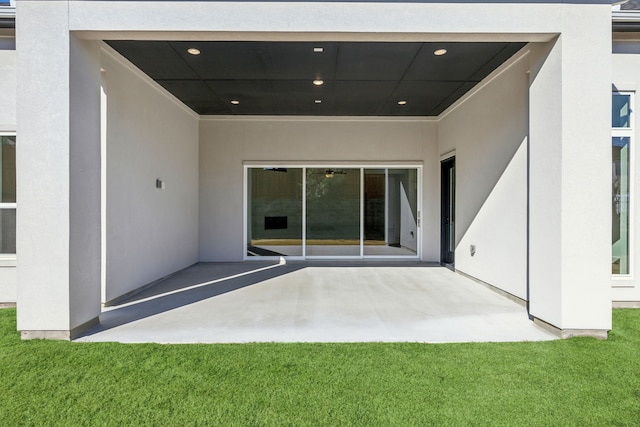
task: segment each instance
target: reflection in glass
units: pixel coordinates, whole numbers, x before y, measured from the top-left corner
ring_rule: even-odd
[[[415,256],[417,252],[417,169],[365,169],[365,197],[364,255],[399,256]]]
[[[630,128],[630,115],[631,111],[630,104],[630,100],[631,98],[629,94],[624,94],[614,93],[612,97],[612,127],[617,128]]]
[[[249,256],[302,256],[302,168],[250,168],[248,172],[248,201],[247,252]]]
[[[365,246],[385,245],[386,241],[386,232],[385,228],[386,218],[386,169],[365,169],[364,174],[364,242]],[[365,255],[368,250],[365,247]]]
[[[0,181],[1,197],[0,202],[5,203],[16,203],[16,177],[15,158],[16,136],[0,136],[0,164],[1,168],[0,177],[1,183]]]
[[[360,256],[360,169],[320,168],[309,168],[306,175],[306,256]]]
[[[630,137],[613,137],[612,142],[613,165],[612,170],[612,274],[629,274],[629,214],[630,158]]]
[[[0,209],[0,254],[16,254],[16,208],[11,209]]]

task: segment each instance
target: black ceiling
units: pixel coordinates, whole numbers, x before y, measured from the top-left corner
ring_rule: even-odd
[[[197,113],[203,115],[309,115],[332,116],[437,116],[522,47],[525,43],[398,43],[342,42],[221,42],[147,41],[106,41],[111,46]],[[200,50],[200,55],[191,55],[186,50],[194,47]],[[433,51],[444,48],[448,52],[442,56],[435,56]],[[314,86],[312,81],[319,78],[325,82],[322,86]],[[239,100],[239,105],[232,105],[231,100]],[[321,46],[324,52],[313,52]],[[406,101],[406,105],[398,105],[398,101]]]

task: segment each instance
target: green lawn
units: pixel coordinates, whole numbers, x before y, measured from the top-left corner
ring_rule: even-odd
[[[444,425],[603,426],[640,425],[640,310],[614,310],[614,330],[607,341],[585,338],[539,343],[463,344],[256,344],[234,345],[172,345],[20,341],[15,325],[15,309],[0,310],[0,425],[238,425],[343,426]]]

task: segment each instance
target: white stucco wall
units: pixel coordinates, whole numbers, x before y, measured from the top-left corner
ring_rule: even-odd
[[[529,311],[532,316],[565,330],[605,330],[611,327],[611,289],[609,285],[611,274],[611,216],[610,212],[611,183],[611,147],[603,142],[610,140],[611,94],[610,34],[611,22],[610,13],[604,14],[601,7],[566,6],[563,10],[564,31],[557,39],[544,45],[540,44],[531,49],[529,94]]]
[[[0,267],[0,303],[15,303],[17,300],[17,274],[15,265],[8,267]]]
[[[209,117],[202,120],[200,126],[200,261],[239,261],[243,259],[244,247],[243,238],[243,161],[340,162],[351,162],[357,164],[369,162],[405,162],[424,163],[426,168],[437,164],[435,123],[426,120],[372,118],[360,119],[302,118],[288,117],[266,118],[221,118]],[[434,261],[438,246],[437,219],[433,212],[437,182],[430,170],[424,175],[423,198],[431,203],[424,215],[423,222],[423,258]]]
[[[636,301],[640,301],[640,281],[638,277],[640,265],[640,258],[637,254],[640,247],[640,235],[638,231],[640,226],[640,203],[637,191],[640,184],[640,175],[637,170],[640,165],[640,154],[637,148],[640,135],[639,129],[640,125],[640,115],[636,109],[639,104],[638,93],[640,93],[640,77],[638,73],[640,69],[640,40],[619,40],[613,42],[612,69],[612,82],[616,89],[622,91],[632,91],[636,93],[635,98],[636,110],[633,119],[634,138],[631,143],[633,184],[631,198],[633,204],[632,209],[632,217],[636,220],[631,223],[631,234],[632,238],[631,251],[631,274],[627,276],[613,277],[612,282],[613,301]]]
[[[455,232],[456,236],[455,267],[458,270],[526,300],[527,222],[527,149],[526,145],[528,120],[527,102],[528,62],[525,55],[488,81],[483,82],[478,90],[456,108],[445,114],[438,125],[439,149],[442,155],[455,149],[456,165],[456,213]],[[475,255],[471,256],[470,245],[475,245]]]
[[[4,37],[0,36],[0,131],[15,132],[16,128],[16,62],[15,37]],[[13,262],[5,262],[6,265],[0,265],[0,303],[15,303],[17,298],[17,276],[16,269]]]
[[[95,321],[100,309],[100,101],[99,93],[100,77],[99,47],[97,43],[74,38],[68,31],[68,13],[64,4],[56,2],[22,2],[17,16],[17,51],[30,53],[17,55],[18,70],[17,125],[19,144],[16,156],[17,190],[17,249],[20,260],[18,267],[18,327],[25,337],[43,337],[70,338],[78,326]]]
[[[129,66],[111,49],[104,47],[101,66],[105,69],[107,104],[107,149],[106,302],[150,282],[194,263],[198,260],[198,117],[148,78]],[[165,189],[156,189],[156,178],[165,182]]]

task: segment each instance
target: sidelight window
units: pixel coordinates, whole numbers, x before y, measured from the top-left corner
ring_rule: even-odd
[[[632,93],[614,92],[612,98],[612,188],[611,201],[612,223],[612,275],[630,275],[631,247],[631,206],[632,168],[631,154],[633,149],[632,144],[633,129],[632,122]]]
[[[12,255],[16,253],[16,135],[0,134],[0,255]]]

